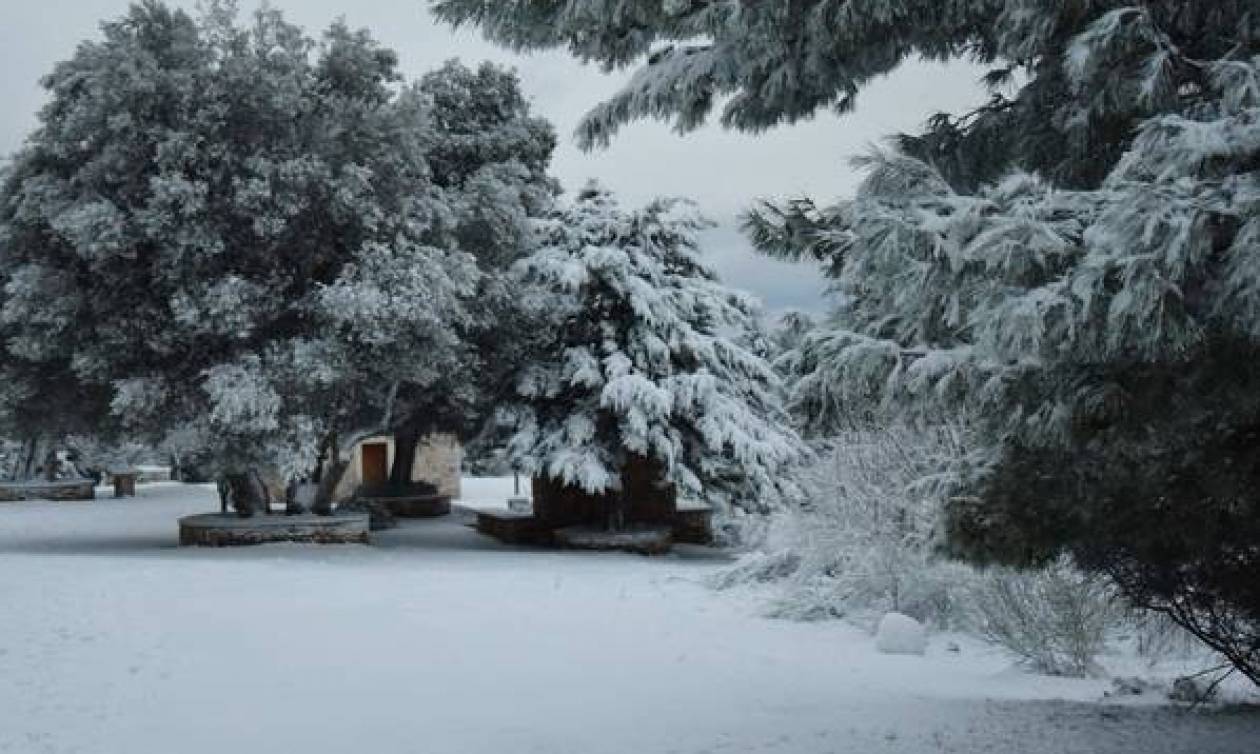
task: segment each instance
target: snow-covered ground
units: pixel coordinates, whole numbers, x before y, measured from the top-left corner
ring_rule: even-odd
[[[1104,682],[1041,678],[1012,671],[1005,659],[973,643],[954,654],[936,637],[924,657],[880,655],[869,635],[840,623],[797,624],[763,619],[740,594],[711,592],[698,582],[727,561],[719,554],[697,548],[663,558],[504,548],[474,533],[457,516],[378,533],[375,547],[278,545],[228,550],[178,549],[175,518],[218,508],[211,488],[159,484],[142,487],[138,499],[0,504],[0,752],[169,753],[492,753],[905,752],[1253,753],[1260,750],[1260,717],[1251,710],[1212,712],[1100,703]],[[510,493],[510,482],[470,480],[464,496],[482,505]]]

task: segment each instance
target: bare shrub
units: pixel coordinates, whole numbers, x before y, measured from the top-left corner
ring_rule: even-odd
[[[1066,561],[1061,561],[1043,570],[1030,572],[995,570],[978,579],[970,590],[969,601],[977,633],[1006,650],[1031,669],[1045,674],[1078,677],[1096,675],[1100,670],[1097,659],[1105,646],[1109,631],[1123,615],[1114,588],[1101,578],[1079,572]]]
[[[970,579],[971,569],[943,559],[937,551],[944,501],[955,481],[950,471],[965,450],[966,430],[957,424],[924,428],[901,426],[855,430],[833,437],[818,452],[816,462],[804,471],[801,482],[807,501],[803,509],[782,514],[765,523],[757,533],[758,551],[714,579],[715,586],[728,588],[739,584],[783,580],[785,591],[770,607],[770,615],[794,619],[869,618],[893,610],[939,625],[952,623],[958,611],[958,589]]]
[[[1134,608],[1126,618],[1125,623],[1135,652],[1152,666],[1168,659],[1181,659],[1200,658],[1210,654],[1199,640],[1167,616],[1153,611]]]

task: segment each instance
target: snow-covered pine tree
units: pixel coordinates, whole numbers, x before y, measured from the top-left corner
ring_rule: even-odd
[[[925,133],[905,138],[907,151],[931,161],[961,189],[999,178],[1014,166],[1072,186],[1096,184],[1117,160],[1137,124],[1150,115],[1175,109],[1196,98],[1204,82],[1204,69],[1186,62],[1247,57],[1260,31],[1253,1],[1119,0],[894,0],[784,0],[777,2],[709,0],[429,0],[435,15],[456,25],[476,25],[492,40],[517,50],[565,49],[578,59],[610,69],[634,68],[634,74],[619,92],[592,110],[578,128],[578,140],[588,146],[605,145],[624,123],[642,118],[672,119],[677,130],[687,132],[703,124],[717,106],[722,125],[752,132],[810,117],[820,109],[851,112],[865,86],[909,60],[965,58],[988,67],[993,100],[969,114],[938,114]]]
[[[764,509],[778,504],[791,491],[783,473],[802,449],[780,406],[778,379],[767,362],[739,343],[758,328],[756,304],[746,296],[724,287],[699,258],[695,234],[707,224],[686,201],[659,200],[636,212],[622,211],[609,193],[593,184],[540,225],[540,248],[516,267],[534,320],[547,323],[530,363],[517,378],[514,401],[502,407],[501,419],[513,432],[508,445],[510,457],[525,472],[610,499],[609,521],[614,525],[635,519],[637,501],[620,494],[630,465],[648,466],[681,494],[724,508]]]
[[[864,84],[910,57],[969,57],[989,67],[994,99],[971,113],[933,117],[925,133],[899,137],[897,152],[868,160],[870,175],[856,198],[825,208],[805,199],[757,207],[748,218],[751,237],[769,254],[821,262],[840,287],[835,318],[793,353],[794,405],[820,429],[857,414],[972,410],[987,427],[987,443],[953,512],[952,540],[969,557],[1030,563],[1069,551],[1082,565],[1111,574],[1134,601],[1167,612],[1260,683],[1260,486],[1260,316],[1260,204],[1256,187],[1260,152],[1260,14],[1251,0],[1126,2],[803,0],[781,3],[592,0],[548,3],[439,0],[433,6],[448,21],[479,24],[490,37],[519,48],[566,47],[577,57],[613,68],[642,63],[626,89],[593,111],[579,132],[588,144],[602,144],[621,123],[644,116],[673,117],[682,131],[696,126],[723,100],[723,123],[751,131],[809,116],[823,106],[847,110]]]
[[[804,311],[792,309],[781,314],[776,325],[769,334],[768,350],[772,362],[788,352],[794,351],[817,326],[813,316]]]

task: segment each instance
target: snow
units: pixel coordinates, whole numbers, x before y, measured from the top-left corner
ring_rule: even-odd
[[[476,511],[502,512],[510,510],[508,503],[509,498],[518,496],[532,501],[532,490],[530,477],[522,476],[519,480],[519,496],[516,491],[517,480],[512,477],[466,477],[461,480],[460,498],[455,505]]]
[[[880,620],[876,633],[876,649],[884,654],[923,655],[926,651],[928,641],[925,627],[916,620],[901,613],[889,612]]]
[[[870,634],[839,622],[793,623],[760,618],[748,591],[711,592],[700,583],[730,559],[705,547],[662,558],[510,548],[476,534],[458,518],[412,522],[376,535],[373,547],[290,545],[214,550],[176,547],[176,519],[218,508],[212,487],[160,483],[141,486],[136,499],[0,504],[0,752],[120,754],[169,751],[191,754],[234,752],[392,752],[641,754],[645,752],[1009,752],[1252,752],[1260,732],[1260,717],[1249,711],[1221,714],[1100,702],[1106,681],[1053,679],[1014,672],[999,654],[953,636],[963,651],[948,652],[945,637],[933,636],[924,657],[880,655]],[[509,480],[465,480],[465,496],[488,504],[512,494]]]

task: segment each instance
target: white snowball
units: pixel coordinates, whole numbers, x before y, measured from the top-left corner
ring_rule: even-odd
[[[927,632],[923,625],[911,617],[891,611],[880,620],[876,636],[876,649],[884,654],[901,654],[924,655],[927,644]]]

